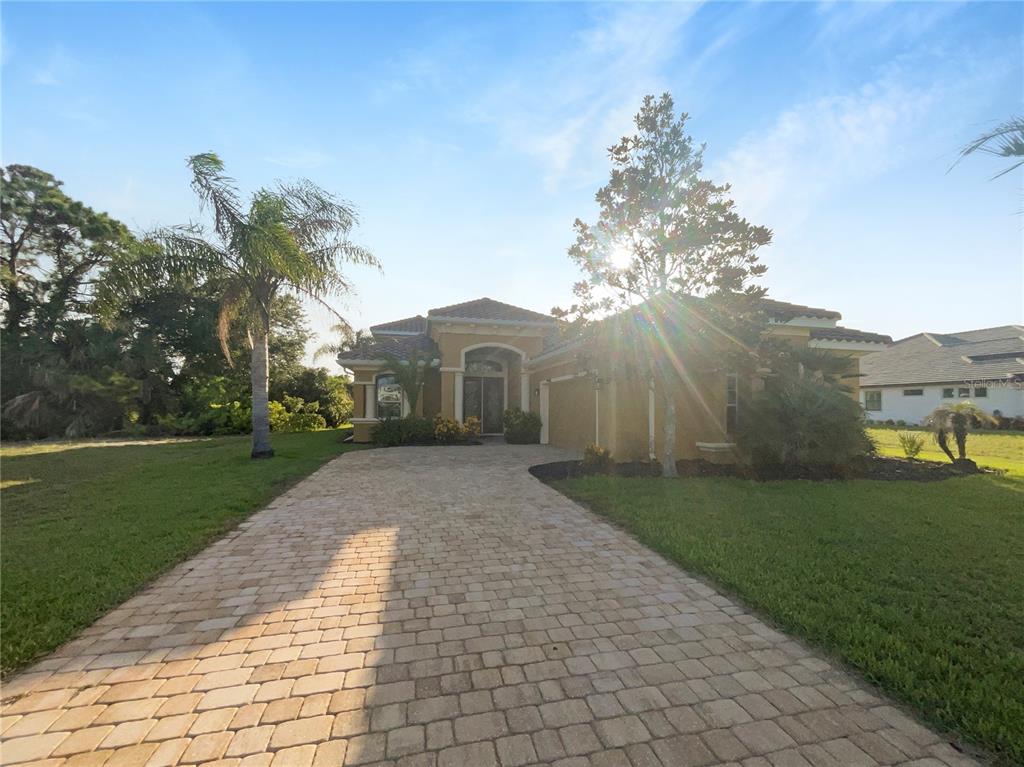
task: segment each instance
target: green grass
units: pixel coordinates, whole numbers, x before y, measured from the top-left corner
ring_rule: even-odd
[[[561,481],[557,486],[692,572],[703,574],[779,624],[853,666],[866,678],[917,709],[927,720],[987,750],[1004,764],[1024,763],[1024,479],[987,475],[929,483],[865,481],[833,482],[790,481],[758,483],[733,479],[629,479],[600,476]]]
[[[0,448],[2,467],[2,559],[0,563],[0,615],[3,631],[0,659],[5,675],[60,645],[175,564],[197,552],[296,481],[352,446],[342,444],[343,430],[273,435],[276,457],[265,462],[249,459],[250,440],[247,436],[171,441],[59,442],[12,444]]]
[[[967,455],[980,466],[1000,469],[1016,476],[1024,476],[1024,432],[982,432],[969,434],[967,445]],[[867,431],[875,441],[881,454],[890,456],[905,457],[898,441],[898,433],[905,431],[919,433],[925,438],[924,450],[918,455],[919,459],[938,461],[948,464],[948,458],[941,451],[932,437],[931,433],[914,429],[871,428]],[[955,445],[951,442],[951,449],[955,450]]]

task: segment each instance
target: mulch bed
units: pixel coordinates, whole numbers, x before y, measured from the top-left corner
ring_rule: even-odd
[[[818,481],[856,479],[931,482],[974,474],[995,472],[979,468],[970,461],[958,465],[928,461],[875,456],[863,460],[849,467],[783,466],[757,469],[740,464],[718,464],[698,459],[677,461],[677,470],[681,478],[732,477],[762,481],[797,479]],[[530,473],[545,483],[603,473],[586,467],[579,461],[561,461],[529,467]],[[636,462],[614,464],[608,475],[626,477],[660,477],[660,465],[656,463]]]

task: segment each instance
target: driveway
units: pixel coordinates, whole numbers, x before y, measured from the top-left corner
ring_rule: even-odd
[[[561,767],[740,764],[749,766],[914,764],[918,767],[976,764],[826,660],[528,475],[527,466],[567,457],[547,447],[487,445],[478,447],[402,448],[350,453],[330,463],[196,557],[181,565],[50,657],[3,686],[3,762],[55,765],[357,765],[472,767],[555,764]]]

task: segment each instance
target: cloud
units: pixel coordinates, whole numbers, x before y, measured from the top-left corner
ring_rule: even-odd
[[[78,62],[62,48],[58,47],[52,51],[44,64],[32,74],[32,82],[37,85],[52,87],[63,85],[66,81],[78,69]]]
[[[495,126],[503,143],[534,158],[542,165],[545,185],[549,190],[564,184],[589,184],[606,172],[605,150],[627,131],[644,95],[666,90],[662,69],[680,50],[680,32],[699,7],[696,3],[604,6],[595,11],[590,25],[569,39],[561,54],[516,68],[519,74],[492,82],[487,95],[470,108],[471,119]]]
[[[332,162],[334,157],[324,152],[316,150],[297,148],[263,158],[269,163],[287,168],[305,169],[322,167]]]

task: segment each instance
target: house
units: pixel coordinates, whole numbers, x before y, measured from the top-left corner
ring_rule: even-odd
[[[596,347],[594,341],[566,334],[564,325],[551,316],[486,298],[433,309],[424,314],[371,327],[372,337],[339,354],[338,364],[353,371],[354,440],[370,441],[374,427],[381,419],[409,414],[409,403],[387,368],[386,358],[426,357],[432,364],[417,405],[417,414],[431,417],[438,414],[461,421],[473,415],[480,419],[484,435],[502,433],[502,413],[513,406],[541,414],[543,443],[577,450],[593,442],[608,448],[617,460],[645,460],[661,451],[664,396],[655,383],[639,376],[628,376],[610,362],[611,349]],[[745,383],[733,372],[714,364],[689,364],[685,353],[669,350],[681,374],[674,392],[677,416],[676,455],[683,458],[729,452]],[[840,327],[838,312],[765,299],[761,300],[770,334],[792,343],[848,356],[853,360],[890,342],[889,337]],[[689,304],[674,303],[665,314],[673,321],[686,322],[686,337],[717,336],[705,318]],[[856,369],[850,382],[856,384]]]
[[[865,356],[861,361],[862,402],[869,418],[876,421],[892,420],[918,423],[940,405],[968,399],[991,414],[995,411],[1006,417],[1024,416],[1024,325],[1006,325],[998,327],[944,334],[922,333],[898,341],[884,350]]]

